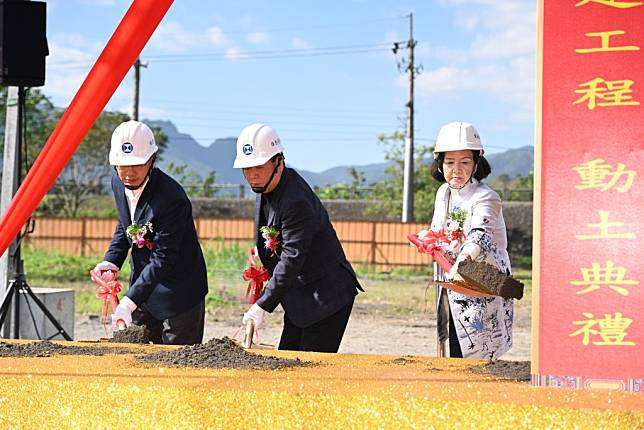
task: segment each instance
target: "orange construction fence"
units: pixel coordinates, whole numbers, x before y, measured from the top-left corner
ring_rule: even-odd
[[[349,261],[355,265],[371,265],[382,272],[397,267],[406,267],[423,268],[428,266],[429,260],[427,256],[418,253],[414,247],[410,246],[406,238],[407,234],[427,227],[423,224],[415,223],[406,224],[394,222],[370,221],[335,221],[333,224]],[[26,236],[25,242],[32,245],[73,255],[90,255],[101,256],[107,249],[116,225],[116,219],[72,218],[37,218],[35,232]],[[213,241],[219,243],[248,245],[253,242],[254,224],[253,219],[209,218],[199,218],[194,221],[203,246]]]

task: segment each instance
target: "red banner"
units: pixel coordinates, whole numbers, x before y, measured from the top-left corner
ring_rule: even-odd
[[[594,0],[539,0],[539,33],[535,175],[535,230],[532,370],[534,384],[541,385],[644,391],[644,135],[644,3],[640,1]]]

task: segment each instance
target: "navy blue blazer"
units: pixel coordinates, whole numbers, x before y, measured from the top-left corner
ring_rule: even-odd
[[[305,328],[335,313],[352,301],[358,290],[362,290],[354,271],[347,259],[330,221],[326,210],[317,196],[301,176],[293,169],[285,168],[278,185],[271,193],[257,195],[255,217],[258,253],[263,264],[270,273],[271,277],[257,303],[263,309],[271,313],[280,302],[289,319],[298,327]],[[275,227],[280,233],[279,238],[280,244],[277,254],[272,257],[270,251],[265,248],[265,242],[258,229],[265,225]],[[265,209],[268,215],[264,215]]]
[[[103,259],[113,263],[120,268],[131,249],[130,265],[131,269],[130,286],[125,294],[135,303],[145,308],[158,320],[171,318],[197,305],[207,293],[207,279],[205,262],[194,225],[191,203],[182,187],[173,179],[155,167],[137,204],[134,217],[136,223],[141,225],[151,221],[154,233],[152,250],[146,247],[138,248],[126,234],[126,229],[131,223],[129,203],[125,195],[125,188],[120,179],[114,174],[112,178],[112,187],[118,211],[118,222],[111,244]]]

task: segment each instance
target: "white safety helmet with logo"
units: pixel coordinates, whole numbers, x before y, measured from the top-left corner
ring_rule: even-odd
[[[145,164],[158,150],[153,133],[147,125],[138,121],[131,120],[120,124],[114,131],[112,135],[109,157],[110,164],[114,166],[132,166]]]
[[[452,122],[443,126],[438,133],[434,150],[434,158],[437,159],[439,153],[451,151],[470,150],[479,151],[479,156],[483,156],[484,150],[478,132],[473,125],[465,122]]]
[[[236,147],[236,157],[233,168],[246,168],[260,166],[266,163],[274,156],[284,151],[280,138],[276,131],[270,126],[263,124],[253,124],[244,128],[241,132],[237,140]]]

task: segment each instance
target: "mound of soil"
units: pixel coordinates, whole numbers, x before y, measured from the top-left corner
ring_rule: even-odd
[[[522,299],[524,284],[514,278],[503,273],[496,267],[484,262],[476,262],[469,258],[467,258],[459,264],[457,273],[466,281],[467,287],[482,293],[509,298]]]
[[[53,355],[92,355],[99,356],[110,353],[122,353],[127,352],[123,349],[102,347],[94,347],[68,346],[62,345],[45,340],[26,344],[21,344],[0,342],[0,357],[49,357]]]
[[[146,344],[150,343],[150,333],[147,327],[143,326],[133,325],[133,324],[122,330],[117,330],[113,332],[113,336],[109,341],[116,343],[123,343]]]
[[[491,361],[487,363],[475,366],[468,369],[474,373],[484,375],[488,375],[498,379],[522,381],[530,381],[530,361],[510,361],[498,360],[496,361]]]
[[[227,337],[220,339],[212,339],[206,343],[182,348],[170,351],[162,351],[145,355],[140,357],[142,361],[176,367],[217,368],[252,369],[274,369],[306,365],[298,359],[293,360],[254,354],[247,351]]]

